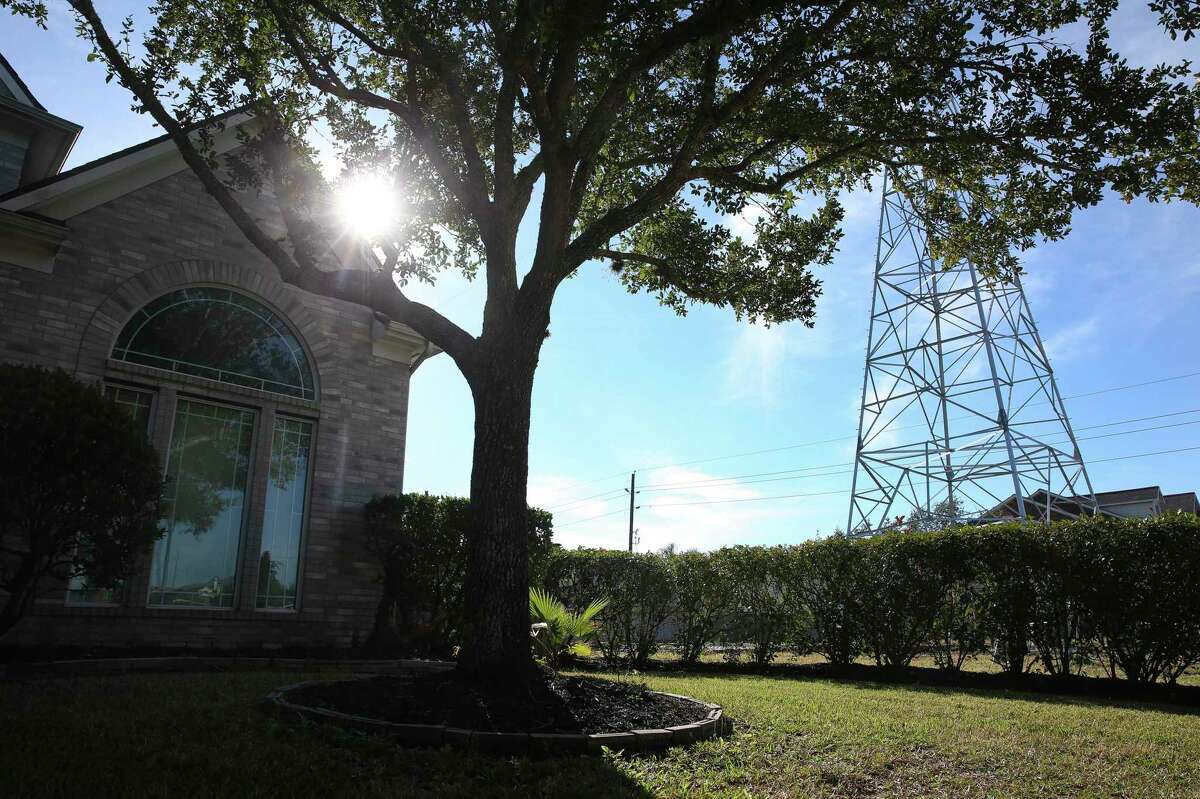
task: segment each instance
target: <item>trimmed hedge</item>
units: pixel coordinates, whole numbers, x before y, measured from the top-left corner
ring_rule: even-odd
[[[459,645],[464,616],[464,580],[467,559],[466,538],[470,520],[470,504],[466,498],[411,493],[400,495],[384,495],[373,498],[364,508],[364,533],[366,548],[378,562],[383,593],[366,649],[370,654],[387,657],[406,656],[449,658]],[[548,512],[530,507],[528,541],[532,578],[540,581],[551,546],[552,516]]]
[[[1010,524],[953,528],[936,532],[897,532],[863,540],[837,536],[788,547],[732,547],[710,552],[641,554],[588,550],[557,550],[550,554],[543,587],[576,609],[600,595],[612,598],[601,618],[601,653],[609,660],[641,666],[654,654],[660,640],[671,640],[681,661],[695,662],[707,648],[720,644],[731,660],[747,652],[756,664],[767,664],[783,649],[819,654],[842,667],[865,655],[883,666],[906,667],[918,654],[929,653],[941,669],[958,670],[969,656],[987,652],[1005,672],[1021,674],[1037,666],[1050,675],[1078,675],[1086,662],[1099,661],[1111,674],[1139,682],[1175,682],[1184,671],[1200,663],[1200,517],[1176,512],[1149,520],[1088,518],[1046,526]]]

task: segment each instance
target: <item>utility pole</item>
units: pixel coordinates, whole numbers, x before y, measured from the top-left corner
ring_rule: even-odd
[[[636,472],[631,472],[630,487],[626,489],[629,494],[629,515],[628,538],[628,551],[632,554],[634,546],[634,519],[636,488]]]

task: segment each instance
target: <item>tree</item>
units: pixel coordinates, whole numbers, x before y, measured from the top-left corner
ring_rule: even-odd
[[[0,365],[0,589],[8,595],[0,609],[0,637],[13,627],[29,608],[43,579],[50,577],[64,581],[74,576],[86,576],[94,586],[109,587],[127,575],[159,536],[159,500],[163,488],[158,455],[123,410],[102,395],[98,388],[78,382],[66,372],[28,366]]]
[[[1066,234],[1073,209],[1097,203],[1107,187],[1126,197],[1198,198],[1195,94],[1186,63],[1143,70],[1127,65],[1107,43],[1112,0],[677,0],[370,2],[366,0],[156,0],[151,27],[137,35],[128,20],[114,39],[90,0],[69,0],[93,54],[171,137],[200,180],[252,243],[298,287],[369,304],[376,312],[408,324],[448,353],[465,376],[475,403],[467,638],[459,663],[464,669],[517,675],[529,664],[525,514],[531,391],[557,288],[579,269],[606,260],[630,292],[647,291],[681,314],[693,301],[728,307],[744,320],[812,322],[820,282],[812,268],[829,262],[839,237],[839,192],[866,185],[882,166],[891,170],[928,215],[936,256],[974,258],[986,275],[1003,276],[1018,269],[1015,250]],[[365,289],[362,275],[321,268],[330,236],[322,210],[325,181],[288,152],[312,153],[304,135],[318,121],[329,131],[350,171],[382,167],[408,200],[403,223],[371,240],[377,264]],[[411,280],[432,280],[447,267],[482,274],[487,290],[480,335],[472,335],[404,292]],[[215,112],[248,105],[264,123],[227,171],[188,129]],[[233,190],[267,184],[280,199],[290,247],[264,231]],[[1192,36],[1200,17],[1190,0],[1151,2],[1166,33]],[[762,209],[752,242],[735,236],[713,216],[738,214],[752,204]],[[1076,21],[1089,31],[1083,52],[1055,42],[1053,32]],[[517,228],[526,218],[538,229],[529,261],[518,263]],[[46,20],[39,0],[0,0],[18,12]],[[819,208],[802,214],[805,196],[818,198]]]
[[[966,516],[961,503],[956,497],[949,497],[935,505],[930,509],[915,507],[904,522],[902,529],[912,532],[933,532],[942,530],[963,522]]]

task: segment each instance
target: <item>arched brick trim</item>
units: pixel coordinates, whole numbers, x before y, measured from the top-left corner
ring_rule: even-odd
[[[122,328],[135,312],[153,300],[173,290],[193,285],[213,285],[228,286],[247,293],[276,313],[289,324],[300,342],[313,372],[318,401],[321,395],[321,378],[318,360],[307,336],[319,330],[317,319],[298,297],[299,290],[265,275],[258,269],[217,261],[185,260],[162,264],[143,271],[118,286],[94,311],[83,333],[76,360],[75,371],[78,376],[99,380],[103,377],[103,367]]]

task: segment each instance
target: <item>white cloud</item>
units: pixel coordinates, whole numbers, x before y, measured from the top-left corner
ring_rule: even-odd
[[[1052,364],[1071,360],[1088,355],[1096,350],[1101,329],[1100,318],[1093,316],[1059,330],[1046,338],[1043,343]]]
[[[1026,298],[1035,314],[1037,313],[1038,307],[1044,300],[1048,302],[1056,282],[1055,276],[1051,269],[1049,264],[1041,264],[1034,267],[1021,276],[1020,282]],[[1033,259],[1027,256],[1023,260],[1027,263]]]
[[[826,498],[843,501],[840,497],[823,493],[832,490],[827,479],[782,480],[761,486],[745,485],[695,468],[671,467],[640,474],[635,521],[639,551],[655,551],[673,543],[677,548],[707,550],[733,544],[761,542],[782,524],[807,536],[817,501]],[[605,485],[585,484],[560,475],[537,475],[530,478],[530,504],[553,508],[541,498],[553,495],[560,506],[575,496],[584,500],[555,511],[555,542],[566,547],[584,546],[623,549],[628,542],[628,497],[620,488],[603,497],[586,498],[605,490]],[[764,499],[768,497],[793,494],[816,494],[816,498]]]
[[[753,243],[755,236],[755,223],[760,219],[766,216],[766,211],[764,207],[754,203],[750,203],[740,213],[725,217],[724,223],[734,234],[748,243]]]
[[[765,407],[774,405],[778,400],[778,387],[782,367],[791,347],[790,332],[787,326],[774,326],[769,328],[759,324],[746,324],[739,327],[730,352],[725,361],[726,387],[731,399],[751,401]]]

